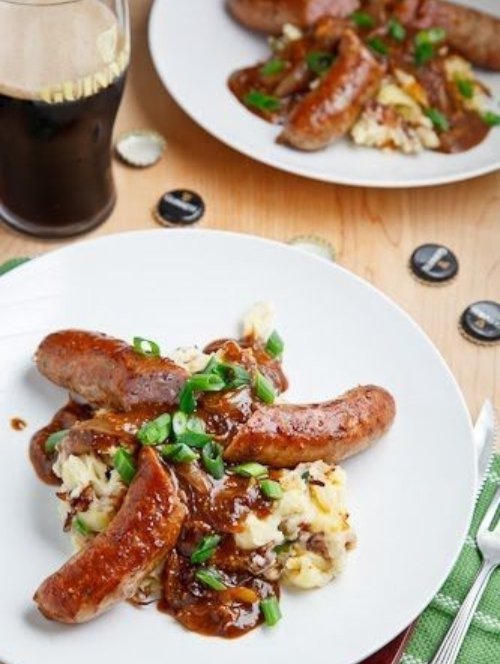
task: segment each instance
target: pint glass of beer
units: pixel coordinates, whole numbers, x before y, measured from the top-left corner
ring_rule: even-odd
[[[64,237],[84,232],[103,222],[112,211],[116,198],[111,169],[112,130],[123,92],[130,51],[129,26],[127,0],[0,0],[0,216],[9,226],[40,237]]]

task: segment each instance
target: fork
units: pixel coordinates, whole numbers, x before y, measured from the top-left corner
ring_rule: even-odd
[[[435,656],[429,664],[454,664],[456,660],[480,599],[493,572],[500,563],[500,524],[491,532],[490,527],[500,504],[500,485],[479,527],[476,539],[478,548],[483,558],[482,565],[470,590]]]

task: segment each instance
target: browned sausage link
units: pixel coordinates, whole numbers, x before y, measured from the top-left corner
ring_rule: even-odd
[[[265,32],[269,34],[280,34],[284,25],[288,23],[303,28],[313,25],[321,16],[346,17],[359,7],[359,0],[228,0],[227,4],[230,12],[241,23],[249,28]]]
[[[347,30],[341,40],[339,57],[319,85],[305,96],[303,100],[297,104],[290,114],[277,141],[307,152],[321,149],[345,135],[356,120],[364,105],[378,91],[385,69],[351,30]]]
[[[384,389],[374,386],[364,386],[351,390],[337,400],[321,404],[301,406],[285,405],[268,406],[259,408],[238,432],[224,452],[225,459],[230,462],[256,461],[277,468],[293,467],[300,463],[321,460],[331,463],[336,463],[367,448],[391,426],[395,416],[395,403],[393,397]]]
[[[448,43],[474,65],[491,70],[500,71],[500,18],[484,13],[472,8],[454,4],[443,0],[405,0],[396,6],[396,11],[403,22],[417,29],[425,29],[438,26],[446,29]]]
[[[38,348],[35,359],[40,372],[51,381],[79,395],[93,405],[127,411],[140,405],[155,404],[171,405],[175,403],[182,387],[188,376],[187,372],[167,358],[155,357],[146,357],[137,353],[126,342],[101,334],[76,330],[67,330],[54,333],[45,338]]]
[[[66,623],[78,623],[87,621],[118,602],[132,596],[141,580],[161,562],[176,544],[185,515],[185,508],[178,497],[176,480],[172,473],[161,464],[156,453],[150,448],[144,448],[141,452],[138,471],[125,498],[123,505],[107,530],[98,536],[85,548],[70,559],[61,569],[44,581],[36,593],[34,599],[40,610],[47,618]]]

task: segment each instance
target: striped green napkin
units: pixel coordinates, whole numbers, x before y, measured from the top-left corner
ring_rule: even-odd
[[[0,265],[0,277],[4,274],[18,266],[30,260],[30,257],[20,257],[18,258],[13,258],[7,261]]]
[[[481,557],[475,546],[475,537],[480,523],[500,482],[500,455],[496,455],[476,508],[471,527],[460,556],[452,572],[436,596],[419,619],[407,648],[401,660],[401,664],[426,664],[431,661],[472,584],[481,564]],[[456,664],[500,664],[500,568],[494,572],[477,610]]]

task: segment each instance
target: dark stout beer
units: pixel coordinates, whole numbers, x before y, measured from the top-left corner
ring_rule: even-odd
[[[65,5],[55,4],[50,0],[34,5],[11,5],[5,10],[6,3],[0,0],[0,42],[8,23],[11,30],[30,17],[32,26],[38,24],[36,37],[42,46],[33,49],[33,62],[25,62],[15,78],[1,59],[7,55],[5,46],[0,45],[0,214],[8,224],[23,231],[46,237],[63,237],[88,230],[106,219],[113,208],[116,199],[111,169],[111,143],[113,126],[122,96],[129,51],[119,30],[117,19],[109,8],[98,0],[76,0]],[[16,70],[15,54],[10,61]],[[36,60],[37,55],[43,60],[40,64]],[[12,52],[15,45],[10,38]],[[55,44],[51,53],[51,40]]]

